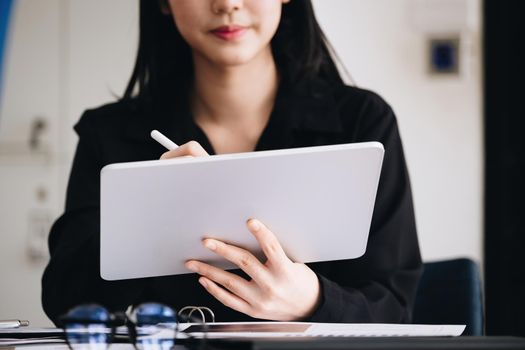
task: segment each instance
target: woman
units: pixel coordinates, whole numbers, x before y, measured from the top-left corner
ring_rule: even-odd
[[[368,91],[345,86],[331,57],[329,47],[315,19],[311,3],[306,0],[167,0],[161,1],[141,0],[140,41],[136,65],[124,96],[120,101],[86,112],[75,127],[79,141],[68,188],[65,212],[52,228],[49,240],[51,259],[43,277],[43,302],[46,313],[53,320],[78,303],[97,302],[113,310],[124,310],[129,306],[152,300],[180,308],[189,304],[207,306],[214,310],[219,321],[263,319],[274,320],[306,320],[314,322],[409,322],[421,266],[409,181],[395,117],[390,107],[378,96]],[[253,151],[367,141],[381,141],[386,150],[367,251],[361,259],[305,264],[294,263],[287,258],[273,232],[255,218],[247,222],[247,228],[259,242],[268,259],[262,263],[245,250],[209,238],[203,245],[239,266],[243,271],[227,272],[197,261],[188,261],[187,268],[199,274],[112,282],[101,280],[99,272],[99,171],[108,163],[154,159],[163,152],[162,147],[147,137],[151,129],[158,129],[182,147],[163,153],[161,158]]]

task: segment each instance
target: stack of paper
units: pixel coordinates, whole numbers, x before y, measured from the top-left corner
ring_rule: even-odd
[[[278,337],[393,337],[460,336],[465,329],[465,325],[425,325],[403,324],[370,324],[340,323],[315,323],[293,322],[257,322],[235,323],[218,323],[204,325],[198,324],[183,324],[179,326],[180,333],[177,337],[184,338],[189,336],[196,337],[203,337],[206,332],[206,338],[232,338],[241,337],[245,338]],[[149,337],[167,337],[165,330]]]
[[[284,337],[397,337],[458,336],[465,330],[465,325],[421,325],[399,324],[364,324],[281,322],[246,322],[199,324],[180,324],[177,335],[177,339],[185,339],[190,337],[201,338],[205,336],[210,339],[231,338],[261,338]],[[61,329],[51,328],[19,328],[0,330],[0,346],[10,346],[35,344],[64,344],[64,334]],[[142,340],[149,339],[153,340],[173,339],[175,333],[173,329],[167,328],[161,328],[161,330],[152,334],[141,336]],[[126,328],[118,328],[117,335],[126,337]]]

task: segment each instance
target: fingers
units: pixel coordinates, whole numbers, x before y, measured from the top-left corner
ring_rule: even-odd
[[[252,254],[247,250],[213,239],[205,239],[204,242],[205,247],[216,253],[218,255],[235,264],[249,276],[258,284],[267,284],[270,279],[269,273],[264,265]]]
[[[239,276],[208,264],[193,260],[190,260],[185,264],[187,268],[221,285],[233,293],[246,301],[253,300],[255,297],[253,288],[249,288],[251,283]]]
[[[207,156],[209,155],[200,144],[196,141],[190,141],[175,149],[164,153],[159,159],[169,159],[178,157],[189,156],[194,157]]]
[[[284,262],[289,261],[289,260],[277,238],[263,223],[256,219],[249,219],[247,223],[248,228],[257,240],[260,246],[268,260],[269,263],[275,266],[279,266]]]
[[[251,307],[246,301],[222,288],[215,283],[211,280],[205,277],[200,277],[199,282],[207,291],[224,305],[237,311],[242,313],[249,314]]]

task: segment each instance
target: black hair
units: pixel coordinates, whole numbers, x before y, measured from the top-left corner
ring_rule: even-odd
[[[131,99],[135,92],[141,97],[151,97],[160,96],[167,87],[187,87],[193,76],[193,65],[191,49],[182,37],[175,25],[173,18],[162,13],[160,1],[150,0],[140,0],[140,16],[139,23],[140,29],[138,50],[135,65],[130,79],[123,95],[123,99]],[[283,6],[282,14],[279,26],[275,35],[271,42],[272,50],[280,75],[293,84],[316,77],[329,83],[343,84],[343,82],[333,58],[335,54],[318,23],[315,17],[313,6],[310,0],[293,0]]]

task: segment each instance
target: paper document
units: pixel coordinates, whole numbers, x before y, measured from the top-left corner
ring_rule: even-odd
[[[55,344],[51,346],[56,346],[59,344],[65,344],[64,331],[59,328],[45,328],[23,327],[18,328],[0,329],[0,347],[13,346],[32,345]],[[126,327],[118,327],[114,336],[126,339],[128,338],[128,332]],[[88,333],[93,332],[88,329],[81,330],[75,330],[78,332]],[[112,331],[109,327],[103,331],[108,334],[112,332]],[[102,332],[99,328],[96,332]]]
[[[66,344],[60,345],[54,344],[56,345],[46,345],[34,346],[30,347],[22,345],[20,346],[16,346],[15,349],[26,350],[30,349],[35,350],[71,350]],[[136,350],[132,344],[122,344],[112,344],[108,349],[115,350]],[[98,347],[94,344],[84,347],[84,349],[97,349],[103,347]],[[183,350],[187,348],[181,346],[177,346],[172,350]]]
[[[219,322],[207,324],[206,329],[200,324],[179,324],[179,337],[184,338],[188,336],[200,338],[206,333],[207,338],[270,337],[326,337],[330,336],[341,337],[392,337],[415,336],[419,337],[432,336],[460,336],[465,329],[465,325],[425,325],[403,324],[370,324],[340,323],[315,323],[293,322],[261,322],[223,323]],[[149,337],[160,338],[167,336],[164,330],[154,335]]]
[[[3,329],[0,330],[0,338],[7,337],[11,334],[12,335],[21,335],[21,336],[34,334],[39,335],[45,336],[54,335],[63,335],[63,330],[59,328],[44,328],[24,327],[15,328]]]
[[[171,327],[163,328],[159,331],[152,334],[139,336],[141,340],[148,339],[154,340],[173,339],[176,332],[178,339],[197,338],[203,338],[206,331],[206,337],[211,339],[242,338],[311,337],[410,337],[443,336],[460,336],[465,329],[465,325],[423,325],[401,324],[377,324],[333,323],[280,322],[279,322],[218,322],[205,325],[200,324],[179,324],[177,332]],[[64,343],[62,330],[54,328],[26,328],[0,331],[0,346],[10,346],[36,344],[59,344]],[[126,340],[127,334],[126,327],[118,327],[116,334]],[[143,333],[143,329],[139,329],[139,334]],[[112,331],[108,328],[107,333]]]

